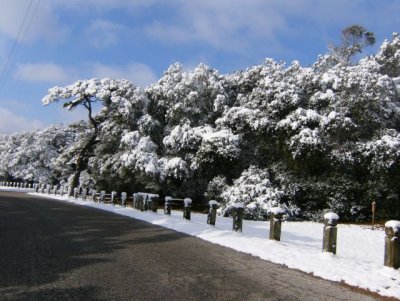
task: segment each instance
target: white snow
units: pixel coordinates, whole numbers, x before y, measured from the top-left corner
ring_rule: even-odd
[[[339,220],[339,216],[335,213],[331,212],[327,212],[329,213],[324,214],[324,219],[329,221],[330,224],[333,220]]]
[[[209,206],[211,206],[215,205],[219,206],[219,202],[218,202],[215,200],[210,200],[209,202]]]
[[[270,209],[270,212],[274,214],[275,215],[280,214],[284,214],[285,212],[282,208],[278,207],[274,207]]]
[[[399,231],[400,227],[400,221],[392,220],[389,221],[385,223],[385,227],[390,228],[392,228],[395,232]]]
[[[172,211],[171,216],[165,215],[159,209],[158,213],[148,212],[141,212],[137,210],[117,205],[104,204],[58,196],[42,194],[37,195],[65,201],[76,204],[105,210],[144,221],[198,237],[207,241],[253,255],[265,260],[284,265],[290,268],[300,270],[328,280],[340,282],[372,291],[384,296],[400,298],[400,271],[384,266],[384,231],[380,229],[373,230],[368,227],[339,224],[338,229],[337,255],[322,252],[322,234],[324,225],[320,223],[306,222],[283,222],[282,227],[281,242],[268,240],[269,222],[251,221],[244,220],[242,233],[232,232],[232,219],[217,216],[216,227],[206,224],[207,214],[192,213],[190,222],[182,218],[182,212]],[[399,222],[389,222],[397,227]],[[10,190],[21,190],[14,188]]]
[[[184,198],[184,200],[183,201],[185,206],[187,206],[191,205],[192,201],[192,199],[188,198]]]

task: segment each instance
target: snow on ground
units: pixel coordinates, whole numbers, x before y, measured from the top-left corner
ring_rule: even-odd
[[[206,224],[207,218],[206,214],[192,213],[192,221],[184,220],[181,211],[172,211],[171,216],[164,215],[162,210],[158,210],[158,213],[148,212],[141,212],[132,208],[128,208],[117,205],[103,204],[52,195],[38,194],[37,195],[65,201],[72,203],[109,211],[122,215],[146,221],[161,226],[201,238],[207,241],[253,255],[272,262],[285,265],[291,268],[300,270],[331,281],[344,282],[350,285],[370,290],[384,296],[400,298],[400,271],[384,266],[384,231],[368,229],[357,225],[338,225],[338,236],[337,255],[322,252],[322,238],[323,224],[308,222],[283,222],[282,227],[282,234],[280,242],[268,240],[269,228],[269,222],[243,221],[243,233],[232,232],[232,219],[217,216],[216,227]]]

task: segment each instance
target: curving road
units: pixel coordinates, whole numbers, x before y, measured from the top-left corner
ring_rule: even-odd
[[[351,289],[342,285],[326,281],[219,246],[189,236],[133,219],[94,209],[14,192],[0,192],[0,300],[192,300],[326,300],[380,300],[380,297]]]

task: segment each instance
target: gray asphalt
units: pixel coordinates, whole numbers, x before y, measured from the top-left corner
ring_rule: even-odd
[[[345,286],[323,280],[216,245],[170,230],[140,221],[91,208],[73,205],[59,201],[12,192],[0,192],[0,300],[189,300],[379,300],[379,297],[350,289]]]

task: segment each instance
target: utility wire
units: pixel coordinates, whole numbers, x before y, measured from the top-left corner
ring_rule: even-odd
[[[23,41],[24,40],[26,35],[28,31],[31,26],[33,20],[35,16],[41,1],[42,0],[38,0],[34,9],[31,15],[31,17],[28,24],[25,28],[25,30],[22,36],[21,41]]]
[[[18,32],[8,57],[5,65],[2,71],[0,78],[0,90],[1,88],[3,83],[5,82],[7,74],[8,69],[11,67],[11,63],[14,56],[16,52],[19,39],[22,33],[25,26],[25,24],[32,6],[34,0],[31,0],[29,5],[26,11]],[[33,17],[32,17],[30,22],[32,21]]]

